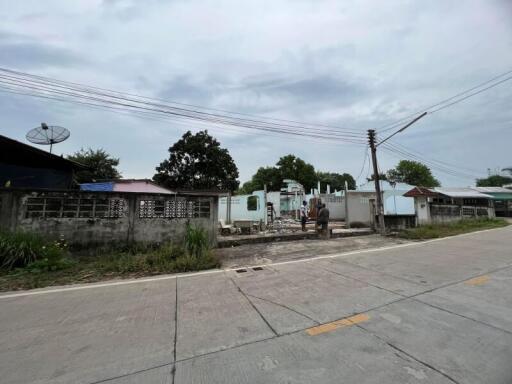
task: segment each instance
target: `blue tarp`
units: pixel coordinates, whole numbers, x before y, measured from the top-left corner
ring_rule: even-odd
[[[99,182],[95,183],[86,183],[80,184],[80,190],[85,191],[113,191],[114,189],[114,182]]]

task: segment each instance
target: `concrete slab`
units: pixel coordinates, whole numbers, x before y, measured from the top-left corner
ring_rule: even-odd
[[[371,286],[365,283],[341,276],[334,273],[316,268],[312,265],[301,263],[266,267],[268,274],[242,276],[236,282],[245,293],[289,308],[321,323],[327,322],[361,312],[400,299],[401,296]],[[276,323],[272,313],[266,313],[268,320],[272,325]]]
[[[0,362],[1,382],[10,384],[47,383],[90,383],[173,362],[175,295],[175,281],[93,289],[5,299],[0,302]]]
[[[455,382],[479,384],[483,383],[494,384],[509,384],[512,377],[512,335],[482,324],[423,304],[409,299],[368,313],[372,319],[360,326],[420,361],[434,367],[450,376]]]
[[[173,365],[167,365],[169,366],[160,367],[133,373],[123,376],[110,379],[106,381],[102,381],[99,383],[90,383],[93,384],[98,384],[102,383],[109,384],[143,384],[147,383],[154,384],[173,384],[173,377],[172,373]]]
[[[380,251],[377,258],[372,252],[343,257],[344,261],[396,277],[401,278],[433,288],[449,283],[457,282],[466,278],[507,266],[512,264],[512,254],[508,246],[504,246],[507,237],[512,234],[512,230],[508,227],[499,230],[473,234],[467,236],[448,238],[441,241],[422,243],[409,247]],[[485,251],[492,248],[492,252]]]
[[[234,283],[224,274],[178,278],[178,318],[177,359],[182,359],[230,348],[234,346],[269,338],[276,335],[260,316],[246,297],[240,293]]]
[[[312,263],[315,267],[322,268],[335,272],[347,277],[366,282],[367,283],[393,292],[405,296],[411,296],[430,289],[427,284],[414,282],[402,277],[397,277],[384,273],[372,270],[353,264],[347,262],[342,258],[334,258],[332,259],[325,259],[312,261]]]
[[[440,307],[445,309],[486,323],[505,330],[512,332],[512,266],[501,271],[470,280],[426,294],[421,295],[415,298],[426,303]]]
[[[357,327],[352,326],[315,336],[310,336],[304,331],[230,350],[177,363],[175,383],[216,384],[235,383],[239,384],[298,383],[320,383],[324,384],[355,383],[377,384],[390,383],[453,383],[440,374],[400,353]]]

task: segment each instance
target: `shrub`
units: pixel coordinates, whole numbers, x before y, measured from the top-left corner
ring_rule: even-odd
[[[185,241],[185,246],[190,256],[200,257],[205,254],[209,247],[209,241],[208,236],[206,232],[203,228],[187,224],[186,230]]]
[[[44,240],[41,236],[26,232],[8,232],[2,231],[0,234],[0,268],[11,270],[15,268],[22,268],[38,260],[47,259],[51,262],[64,258],[63,248],[66,244],[59,241],[51,243]]]

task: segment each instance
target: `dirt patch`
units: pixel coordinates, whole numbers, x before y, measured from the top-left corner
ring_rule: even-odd
[[[216,249],[215,254],[222,263],[222,267],[227,268],[261,264],[279,262],[300,259],[304,259],[321,255],[339,253],[365,249],[375,248],[406,243],[410,241],[394,238],[386,238],[379,235],[364,236],[323,240],[301,240],[285,242],[278,242],[258,244],[248,244],[230,248]]]

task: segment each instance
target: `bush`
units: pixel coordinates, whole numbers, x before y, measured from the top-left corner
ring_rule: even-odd
[[[8,232],[2,231],[0,234],[0,268],[10,270],[17,268],[22,268],[39,260],[47,259],[51,263],[63,259],[65,243],[60,241],[54,242],[48,242],[38,235],[26,232]]]
[[[208,236],[206,232],[203,228],[194,226],[187,224],[186,230],[185,241],[185,245],[189,255],[192,256],[199,257],[205,254],[205,253],[209,248],[209,241]]]

